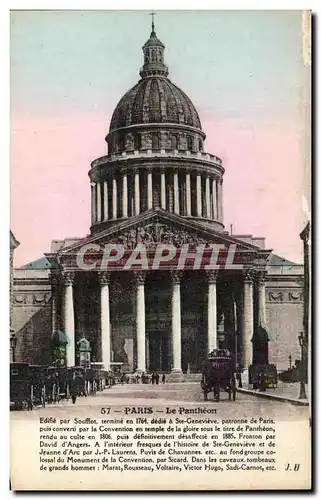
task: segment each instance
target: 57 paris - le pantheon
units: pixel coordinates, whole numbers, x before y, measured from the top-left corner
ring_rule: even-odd
[[[38,260],[13,270],[12,315],[12,328],[17,337],[16,360],[47,364],[51,363],[51,338],[60,330],[67,337],[66,360],[68,366],[77,365],[77,342],[84,337],[90,341],[92,358],[102,362],[106,369],[118,361],[128,371],[196,372],[200,370],[207,352],[216,347],[228,348],[236,357],[240,366],[246,369],[252,362],[275,363],[279,369],[287,369],[289,355],[299,358],[298,332],[302,329],[303,300],[302,287],[303,267],[278,256],[265,247],[265,238],[248,235],[231,235],[224,227],[223,202],[224,166],[220,158],[206,151],[206,139],[196,107],[185,93],[170,80],[164,56],[165,48],[157,36],[153,22],[150,36],[143,47],[143,62],[138,83],[121,98],[113,113],[107,137],[108,153],[92,162],[89,173],[91,194],[91,225],[89,234],[83,238],[52,241],[51,252]],[[216,249],[216,265],[210,266],[212,248]],[[107,267],[101,265],[107,247],[109,259]],[[79,254],[83,264],[79,266]]]

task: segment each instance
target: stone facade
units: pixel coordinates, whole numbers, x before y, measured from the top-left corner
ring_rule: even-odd
[[[44,267],[15,270],[14,286],[14,323],[18,336],[17,358],[31,362],[47,362],[50,357],[50,336],[58,328],[67,335],[67,364],[72,367],[76,361],[76,345],[80,338],[86,337],[91,343],[93,357],[109,369],[112,362],[120,362],[130,371],[158,370],[176,373],[189,370],[199,371],[209,350],[218,347],[229,348],[240,367],[246,370],[251,363],[260,363],[262,358],[258,333],[263,328],[269,332],[270,362],[276,363],[279,369],[287,368],[289,354],[295,359],[298,353],[297,333],[302,329],[302,267],[279,258],[266,248],[264,239],[246,235],[231,235],[224,230],[223,193],[224,168],[221,159],[204,151],[205,137],[196,109],[190,100],[168,77],[169,71],[164,62],[164,46],[156,36],[153,25],[150,37],[143,48],[144,63],[140,72],[141,80],[120,100],[113,114],[107,138],[108,154],[93,161],[89,173],[91,192],[91,221],[90,234],[84,238],[54,241]],[[187,251],[189,263],[178,269],[174,261],[161,268],[150,265],[158,244],[169,245],[179,257]],[[121,245],[125,256],[106,270],[101,267],[105,245]],[[147,267],[127,268],[129,256],[139,245],[146,250]],[[219,246],[216,269],[209,265],[211,248]],[[194,264],[200,249],[207,264],[203,268]],[[234,249],[233,257],[227,266],[230,249]],[[81,267],[78,258],[84,248],[83,259]]]
[[[9,264],[10,268],[10,306],[9,321],[10,331],[15,331],[12,327],[13,315],[13,290],[14,278],[13,269],[14,255],[14,251],[19,245],[20,244],[16,239],[11,231],[10,232],[10,260]]]

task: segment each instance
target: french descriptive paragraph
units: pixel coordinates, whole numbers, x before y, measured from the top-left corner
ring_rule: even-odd
[[[194,471],[215,472],[236,471],[276,471],[276,440],[275,423],[273,419],[261,417],[257,418],[220,420],[213,417],[199,418],[171,415],[165,418],[129,417],[113,418],[67,418],[39,417],[39,470],[48,472],[59,471],[150,471],[184,472]]]

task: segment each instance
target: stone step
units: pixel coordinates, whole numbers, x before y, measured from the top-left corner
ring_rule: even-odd
[[[168,373],[170,374],[166,374],[166,382],[170,383],[171,382],[200,382],[201,380],[202,374],[200,373],[192,373],[188,374],[184,373],[180,374],[174,373]]]

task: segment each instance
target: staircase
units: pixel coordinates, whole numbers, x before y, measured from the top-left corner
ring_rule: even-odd
[[[170,373],[166,374],[166,383],[191,382],[195,382],[200,383],[201,381],[202,374],[200,373],[188,373],[190,374],[184,373],[179,374],[173,373]]]

